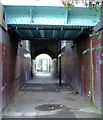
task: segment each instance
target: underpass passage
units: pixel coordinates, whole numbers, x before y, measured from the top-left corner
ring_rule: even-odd
[[[16,95],[12,101],[3,113],[3,118],[100,118],[100,111],[99,111],[95,108],[92,106],[88,105],[88,103],[84,97],[82,97],[78,94],[73,94],[74,89],[70,86],[63,82],[61,87],[58,84],[58,80],[53,78],[51,74],[52,73],[46,72],[37,72],[36,76],[33,80],[33,78],[26,83]]]
[[[49,84],[54,83],[58,83],[58,79],[54,77],[53,78],[52,72],[36,72],[36,73],[35,77],[28,81],[26,82],[28,83],[32,83],[36,84],[37,83],[44,84],[48,84],[51,83]]]
[[[62,7],[53,7],[29,6],[4,6],[4,10],[2,7],[1,17],[0,30],[1,37],[0,42],[0,55],[1,53],[0,62],[0,82],[2,85],[0,83],[0,106],[2,109],[0,113],[4,110],[3,115],[4,119],[9,117],[13,118],[17,117],[46,118],[46,117],[53,118],[55,117],[60,118],[81,118],[95,118],[100,117],[100,111],[93,107],[88,105],[86,99],[79,96],[81,95],[85,97],[96,105],[97,108],[101,108],[101,95],[103,90],[101,88],[102,73],[101,68],[102,64],[101,51],[97,50],[93,53],[87,51],[87,53],[83,55],[83,51],[93,49],[92,47],[102,46],[102,39],[100,39],[103,32],[102,28],[93,28],[99,21],[99,15],[97,11],[90,11],[86,8],[76,7],[72,11],[68,12],[66,8]],[[50,75],[42,73],[38,73],[32,80],[28,81],[26,80],[30,79],[32,72],[31,65],[32,67],[32,61],[37,55],[45,53],[51,56],[55,64],[57,69],[54,69],[54,73],[59,76],[61,84],[61,79],[63,79],[70,84],[79,91],[80,95],[69,86],[62,82],[62,86],[58,86],[58,81]],[[94,34],[90,39],[91,30],[96,32],[99,30],[98,34]],[[3,21],[3,12],[5,12],[5,21]],[[23,84],[25,84],[19,92],[18,91]],[[51,19],[56,16],[54,21]],[[44,19],[46,20],[45,25],[44,23]],[[7,24],[1,24],[3,23],[8,23]],[[27,82],[26,84],[23,83]]]

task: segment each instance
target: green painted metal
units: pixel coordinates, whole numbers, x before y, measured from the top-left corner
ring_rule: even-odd
[[[73,10],[69,11],[65,8],[64,7],[42,6],[4,6],[5,16],[6,23],[8,24],[8,28],[9,30],[13,30],[20,38],[20,39],[25,40],[29,39],[30,40],[48,40],[46,39],[53,40],[74,40],[78,37],[83,34],[84,31],[91,28],[99,22],[99,13],[96,11],[90,11],[86,8],[80,8],[82,7],[77,8],[73,8]]]
[[[67,22],[67,9],[63,7],[42,7],[34,6],[36,7],[32,6],[5,6],[5,10],[6,20],[7,24],[29,24],[33,23],[37,24],[56,25],[66,24]]]
[[[99,12],[95,11],[90,11],[86,8],[73,8],[73,10],[69,11],[66,8],[62,7],[47,7],[31,6],[5,6],[4,8],[5,12],[6,22],[8,24],[30,24],[39,25],[37,24],[44,25],[67,25],[74,26],[72,25],[83,26],[93,26],[97,24],[98,21],[99,23]]]
[[[18,36],[23,40],[42,40],[40,39],[44,40],[48,40],[46,39],[53,40],[74,40],[86,30],[90,29],[92,27],[90,26],[79,26],[73,25],[75,26],[69,25],[42,25],[26,24],[10,24],[9,26],[9,30],[11,30],[15,31]]]
[[[69,15],[68,16],[68,25],[72,25],[85,26],[94,26],[98,23],[100,18],[99,17],[100,15],[98,11],[94,11],[94,10],[89,11],[88,8],[73,8],[75,9],[71,10]]]

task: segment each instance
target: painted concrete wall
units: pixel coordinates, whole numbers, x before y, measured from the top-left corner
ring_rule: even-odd
[[[72,42],[70,42],[68,41],[65,48],[65,51],[62,57],[62,68],[63,74],[62,76],[65,81],[70,84],[75,88],[78,89],[79,93],[83,96],[84,96],[89,99],[89,96],[88,96],[91,90],[91,63],[91,54],[92,53],[88,52],[84,54],[83,55],[83,51],[89,48],[90,48],[90,38],[88,34],[87,36],[83,36],[75,43],[74,47],[71,46],[73,46]],[[101,56],[101,52],[100,50],[96,50],[94,51],[93,52],[93,57],[92,55],[93,61],[93,93],[95,105],[100,108],[101,106],[101,77],[103,68],[101,67],[103,63],[102,62]],[[99,40],[100,33],[97,35],[95,35],[92,37],[93,41],[92,45],[93,47],[97,47],[101,45],[101,36]],[[103,33],[102,34],[103,36]]]

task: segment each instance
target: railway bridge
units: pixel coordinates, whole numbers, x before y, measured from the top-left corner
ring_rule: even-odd
[[[17,94],[20,88],[25,84],[27,80],[31,79],[36,74],[33,74],[33,60],[39,55],[44,53],[49,55],[53,61],[53,73],[58,79],[58,83],[61,87],[64,82],[71,85],[74,89],[78,91],[81,96],[85,97],[98,108],[102,108],[100,107],[103,106],[103,92],[102,94],[103,89],[103,85],[102,80],[103,76],[102,71],[103,73],[103,50],[99,49],[103,42],[103,14],[101,14],[97,11],[92,10],[90,11],[85,7],[75,7],[71,10],[69,10],[65,7],[61,6],[46,6],[24,5],[12,5],[0,4],[0,63],[0,111],[2,116],[2,111],[6,109],[8,105],[16,94]],[[86,53],[83,51],[87,50]],[[98,47],[98,49],[95,48]]]

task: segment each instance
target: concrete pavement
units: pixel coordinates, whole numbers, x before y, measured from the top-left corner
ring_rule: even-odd
[[[5,110],[3,113],[3,118],[99,118],[101,117],[100,112],[101,114],[101,111],[90,105],[86,99],[78,94],[73,95],[72,92],[74,91],[72,87],[68,85],[66,85],[63,81],[63,85],[61,86],[58,85],[58,79],[54,79],[50,73],[37,73],[35,78],[28,81],[27,82],[27,83],[17,94],[9,105]]]

